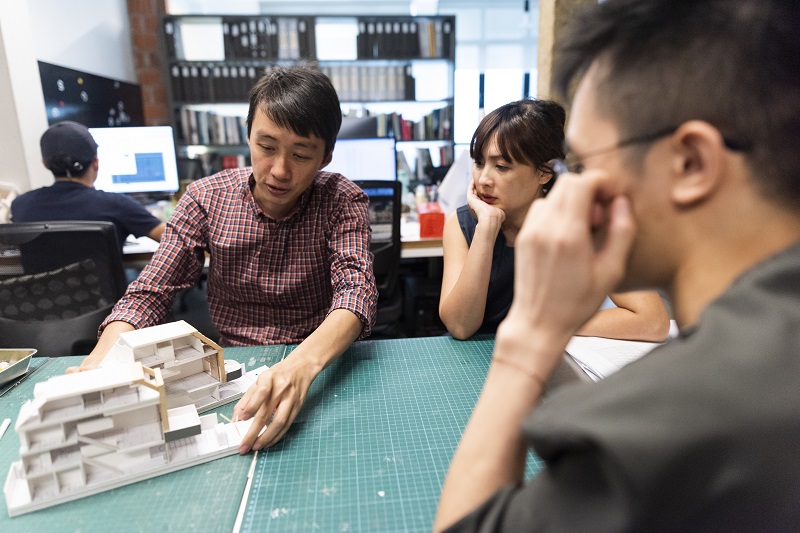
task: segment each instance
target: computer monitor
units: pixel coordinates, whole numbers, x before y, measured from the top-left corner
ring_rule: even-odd
[[[332,161],[322,170],[332,172],[337,172],[352,180],[397,180],[395,138],[362,138],[360,139],[338,139],[334,148]]]
[[[130,127],[88,128],[98,145],[99,169],[95,187],[105,191],[119,193],[139,193],[174,192],[179,190],[179,178],[177,168],[173,131],[170,126],[152,126],[148,127]]]

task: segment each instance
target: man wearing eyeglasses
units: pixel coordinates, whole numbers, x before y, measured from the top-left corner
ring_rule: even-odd
[[[563,92],[578,79],[566,135],[576,173],[562,175],[548,197],[534,204],[517,239],[515,293],[511,310],[497,332],[495,352],[483,390],[444,484],[434,529],[458,531],[800,531],[800,172],[800,3],[785,0],[607,0],[579,16],[560,52],[559,86]],[[544,386],[570,337],[611,290],[659,288],[668,293],[681,336],[601,382],[559,390],[538,406]],[[522,479],[528,445],[546,464],[528,483]]]

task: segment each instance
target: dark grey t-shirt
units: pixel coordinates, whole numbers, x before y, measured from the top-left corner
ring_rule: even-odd
[[[567,387],[556,392],[524,422],[523,433],[547,466],[523,487],[506,487],[449,531],[800,531],[800,243],[742,274],[725,293],[708,306],[696,327],[599,383]]]

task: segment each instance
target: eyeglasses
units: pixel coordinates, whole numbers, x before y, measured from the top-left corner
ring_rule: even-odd
[[[581,156],[581,159],[585,159],[606,153],[629,146],[638,144],[649,143],[673,133],[680,126],[672,126],[672,127],[660,129],[647,134],[629,137],[611,146],[596,150],[590,152]],[[571,173],[578,174],[582,173],[584,169],[582,163],[575,161],[570,161],[569,155],[564,159],[555,159],[551,163],[555,178],[564,173]],[[747,141],[737,141],[723,136],[724,145],[730,150],[735,151],[746,151],[751,148],[751,144]]]

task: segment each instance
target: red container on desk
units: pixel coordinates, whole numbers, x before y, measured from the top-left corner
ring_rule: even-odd
[[[443,229],[445,217],[441,207],[437,202],[424,202],[417,206],[418,215],[420,227],[420,238],[442,238],[443,234]]]

